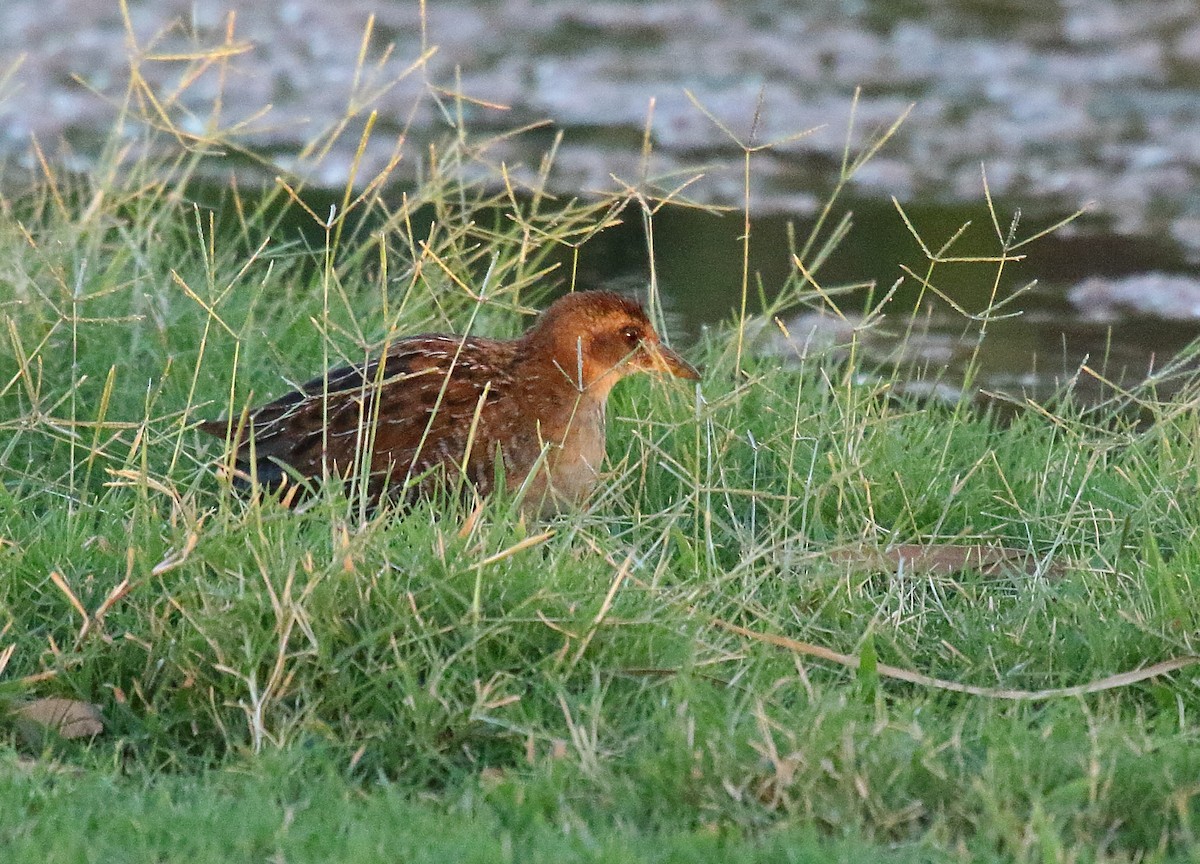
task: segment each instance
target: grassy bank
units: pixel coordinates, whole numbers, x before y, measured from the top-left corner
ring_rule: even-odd
[[[643,218],[633,198],[581,204],[475,186],[465,176],[486,149],[463,138],[434,153],[407,197],[349,193],[327,214],[294,203],[294,177],[253,198],[195,182],[202,155],[148,132],[144,156],[113,149],[95,172],[70,176],[48,161],[31,179],[7,181],[0,204],[0,569],[0,700],[61,696],[99,705],[105,730],[94,739],[65,741],[7,717],[0,768],[0,845],[19,860],[94,860],[132,849],[167,860],[571,860],[1140,860],[1185,857],[1197,826],[1196,669],[1136,680],[1111,677],[1194,652],[1198,427],[1188,393],[1163,403],[1149,389],[1103,407],[1028,406],[1003,422],[971,407],[893,398],[893,380],[842,356],[779,357],[755,351],[740,320],[688,350],[707,370],[698,390],[638,380],[621,384],[610,407],[608,483],[589,512],[528,524],[502,499],[475,513],[444,501],[371,517],[332,493],[297,511],[237,497],[213,475],[221,447],[192,424],[276,394],[335,362],[360,360],[390,334],[437,330],[514,335],[552,287],[572,287],[574,249],[613,218]],[[1005,547],[1004,565],[946,564],[958,550]],[[800,268],[778,303],[824,303]],[[800,258],[811,274],[836,226],[831,219]],[[964,277],[1006,282],[1000,260],[975,262]],[[899,543],[943,550],[937,561],[895,555]],[[941,264],[907,261],[940,286]]]

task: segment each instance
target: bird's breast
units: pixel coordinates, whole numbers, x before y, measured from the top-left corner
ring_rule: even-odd
[[[550,481],[554,497],[572,505],[582,504],[589,496],[597,483],[605,453],[605,420],[603,403],[596,404],[583,400],[572,418],[563,438],[561,446],[554,451],[549,461]]]

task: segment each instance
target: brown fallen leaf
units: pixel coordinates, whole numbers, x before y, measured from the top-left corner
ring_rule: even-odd
[[[1041,558],[1027,550],[1012,547],[963,544],[900,544],[884,548],[864,545],[832,550],[828,554],[828,559],[838,563],[845,563],[858,570],[881,570],[894,573],[902,569],[911,575],[946,576],[970,570],[989,576],[1015,570],[1031,576],[1036,575],[1043,563]],[[1041,570],[1044,575],[1056,577],[1063,575],[1066,566],[1058,561]]]
[[[47,697],[24,703],[14,708],[11,712],[17,719],[56,733],[64,739],[73,739],[96,736],[103,732],[103,718],[98,708],[93,704],[77,700],[55,697]]]

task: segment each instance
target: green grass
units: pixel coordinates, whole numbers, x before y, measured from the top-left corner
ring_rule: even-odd
[[[85,177],[48,167],[25,183],[9,177],[0,206],[0,606],[1,700],[63,695],[101,706],[106,731],[91,742],[61,741],[0,720],[0,844],[8,861],[151,860],[891,860],[1116,861],[1185,859],[1198,827],[1199,695],[1194,668],[1088,696],[1024,701],[965,695],[881,676],[871,660],[978,687],[1038,689],[1076,685],[1195,651],[1198,466],[1192,388],[1169,401],[1134,393],[1144,425],[1116,402],[1087,412],[1066,398],[1001,421],[973,410],[891,399],[892,380],[849,361],[769,357],[754,351],[740,319],[689,352],[707,365],[699,391],[642,380],[621,384],[610,407],[609,480],[591,510],[542,524],[522,523],[508,500],[491,500],[477,517],[446,502],[364,518],[356,502],[325,494],[298,512],[239,498],[213,476],[221,445],[193,431],[194,422],[278,393],[334,362],[359,359],[391,333],[439,329],[513,335],[552,286],[570,286],[575,248],[632,201],[569,202],[493,191],[464,179],[487,149],[464,134],[435,154],[422,182],[402,199],[374,191],[321,225],[277,186],[255,197],[198,183],[203,157],[147,132],[144,156],[115,151]],[[1035,553],[1045,568],[942,574],[853,563],[846,551],[899,544],[998,543]],[[864,657],[849,669],[733,631],[720,622]],[[846,227],[831,212],[796,252],[814,275]],[[827,302],[799,270],[773,306]],[[1003,287],[1007,260],[979,261],[971,272]],[[947,251],[913,266],[935,287]],[[999,259],[1016,246],[997,226]]]
[[[443,803],[417,800],[396,787],[362,789],[308,756],[294,764],[278,759],[262,759],[252,770],[187,777],[167,776],[151,782],[115,781],[95,773],[65,784],[62,778],[13,773],[11,763],[0,777],[0,834],[8,860],[45,862],[178,860],[213,862],[258,860],[454,862],[542,862],[631,860],[651,862],[735,861],[740,862],[820,862],[870,859],[898,863],[946,859],[931,848],[915,846],[881,850],[859,839],[823,839],[812,829],[780,827],[768,830],[750,842],[715,825],[696,832],[681,826],[650,834],[626,826],[589,822],[554,805],[557,790],[529,784],[523,787],[532,803],[515,802],[512,789],[468,790]]]

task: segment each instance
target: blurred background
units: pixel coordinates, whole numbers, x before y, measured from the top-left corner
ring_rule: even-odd
[[[1006,270],[1000,296],[1038,280],[1016,305],[1024,314],[992,324],[978,385],[998,392],[1044,396],[1078,377],[1083,362],[1127,383],[1152,375],[1200,333],[1200,282],[1193,276],[1200,249],[1200,4],[1187,0],[865,0],[804,4],[771,0],[590,0],[373,0],[250,2],[223,0],[127,0],[127,18],[117,0],[2,0],[0,21],[0,157],[5,165],[34,167],[31,139],[72,168],[86,170],[108,140],[129,80],[131,45],[140,49],[138,72],[163,93],[179,91],[198,132],[210,122],[218,93],[222,123],[240,143],[323,188],[340,189],[351,171],[358,135],[347,135],[317,164],[298,160],[304,147],[343,118],[354,99],[381,112],[358,176],[369,176],[386,164],[401,133],[409,153],[396,176],[417,179],[424,145],[452,133],[459,114],[475,134],[504,133],[527,124],[549,123],[490,145],[491,162],[507,164],[517,180],[531,180],[561,131],[548,185],[563,196],[607,193],[650,177],[666,190],[697,176],[685,193],[697,203],[738,208],[744,202],[742,144],[775,144],[751,157],[752,268],[768,297],[796,274],[787,247],[789,224],[802,235],[840,179],[844,154],[863,151],[912,106],[896,133],[848,182],[837,209],[853,213],[853,232],[822,271],[823,283],[875,281],[844,306],[859,311],[911,269],[924,273],[924,255],[891,200],[899,200],[921,236],[938,246],[970,221],[953,254],[996,255],[998,238],[985,202],[983,169],[1004,231],[1019,210],[1018,238],[1035,232],[1090,204],[1085,216],[1025,250],[1029,256]],[[655,221],[655,271],[679,338],[697,339],[707,325],[730,319],[741,292],[741,217],[680,207],[662,210]],[[955,365],[972,353],[973,325],[942,305],[930,309],[904,356],[954,399]],[[590,243],[580,277],[585,286],[644,286],[650,274],[643,226],[635,219]],[[794,357],[828,318],[797,308],[761,349]],[[971,275],[947,268],[942,289],[969,312],[986,307],[995,269]],[[235,52],[222,79],[215,68],[195,78],[182,78],[188,53],[226,43]],[[217,165],[214,179],[238,170],[241,183],[270,182],[270,172],[250,163]],[[905,316],[922,293],[909,275],[894,305]],[[881,361],[897,359],[885,327],[875,338]],[[653,152],[642,157],[647,127]]]

